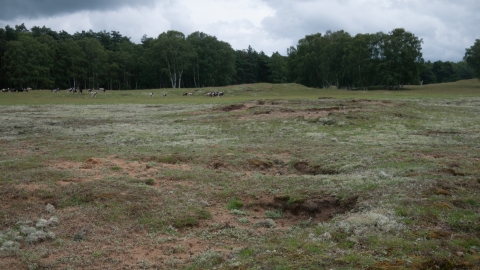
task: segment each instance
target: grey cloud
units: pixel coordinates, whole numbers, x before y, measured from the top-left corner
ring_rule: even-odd
[[[480,23],[480,1],[462,0],[455,1],[445,0],[405,1],[391,0],[369,0],[360,2],[351,0],[301,0],[297,1],[279,0],[262,0],[276,11],[275,15],[264,19],[262,23],[266,31],[274,38],[292,38],[294,46],[300,38],[306,35],[317,33],[324,33],[328,30],[336,31],[343,30],[351,34],[364,33],[388,32],[396,28],[404,28],[424,40],[423,49],[425,60],[440,60],[461,61],[466,47],[473,45],[475,38],[480,38],[480,32],[477,27]]]
[[[0,20],[10,20],[20,18],[32,19],[42,17],[47,17],[64,14],[84,11],[115,10],[127,6],[133,6],[137,7],[142,6],[151,6],[157,1],[153,0],[143,0],[139,1],[121,0],[0,0]]]

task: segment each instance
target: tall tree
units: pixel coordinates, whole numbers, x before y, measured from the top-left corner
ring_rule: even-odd
[[[160,34],[151,48],[151,55],[154,57],[155,65],[160,72],[167,75],[171,83],[171,88],[182,88],[182,77],[184,72],[189,68],[192,63],[192,60],[197,56],[191,44],[187,42],[183,33],[176,31],[168,31],[168,32]]]
[[[437,79],[436,76],[432,70],[433,68],[433,63],[432,63],[429,61],[428,61],[423,64],[422,71],[420,74],[420,78],[423,84],[428,84],[437,83]]]
[[[456,63],[455,64],[455,69],[457,74],[457,78],[460,79],[471,79],[475,77],[474,75],[474,71],[465,61],[461,61]]]
[[[88,69],[87,80],[83,81],[86,89],[88,83],[89,88],[98,88],[102,84],[106,83],[102,77],[103,73],[105,70],[103,65],[107,60],[107,54],[104,48],[97,39],[89,37],[85,38],[81,38],[78,42],[85,56],[86,61]]]
[[[3,88],[7,87],[7,83],[6,78],[4,67],[4,56],[6,49],[7,46],[6,33],[5,29],[1,28],[0,29],[0,87]]]
[[[378,42],[379,42],[378,36],[374,34],[357,34],[350,43],[349,41],[345,48],[345,53],[343,57],[344,67],[349,77],[349,82],[355,87],[365,89],[375,84],[376,73],[378,72],[379,56]]]
[[[465,54],[464,59],[471,68],[473,68],[475,76],[476,77],[480,80],[480,39],[476,39],[474,45],[469,48],[467,48]]]
[[[193,85],[196,87],[211,86],[221,86],[231,84],[235,71],[235,58],[234,51],[229,44],[218,40],[216,37],[208,35],[198,31],[191,34],[187,37],[187,41],[191,44],[195,50],[197,57],[193,59],[193,63],[190,70],[190,74],[193,79]]]
[[[31,33],[20,32],[19,35],[18,41],[12,41],[8,42],[5,54],[5,64],[6,74],[12,84],[16,87],[25,88],[25,87],[42,88],[50,87],[54,83],[50,73],[53,66],[54,60],[52,56],[52,51],[46,44],[42,44],[32,37]]]
[[[63,70],[66,71],[66,75],[68,79],[68,87],[80,87],[80,82],[82,81],[86,82],[87,78],[87,69],[88,65],[87,58],[84,51],[83,51],[79,41],[75,41],[70,38],[61,43],[59,48],[61,56],[63,66]]]
[[[380,66],[382,81],[384,85],[391,86],[400,86],[407,83],[418,84],[421,70],[421,63],[423,62],[421,48],[422,39],[417,38],[414,34],[406,31],[402,28],[392,30],[386,37],[381,45],[383,56],[382,63]]]
[[[257,77],[256,81],[259,82],[271,82],[270,79],[271,75],[270,66],[270,61],[271,61],[270,57],[266,55],[262,50],[258,55],[257,58]]]
[[[273,83],[286,83],[287,81],[287,62],[286,57],[285,57],[281,55],[277,52],[273,53],[268,64],[268,67],[270,71],[269,77],[269,81]]]
[[[346,49],[347,44],[353,39],[350,34],[342,30],[335,32],[327,31],[324,37],[326,41],[326,46],[323,51],[322,58],[322,62],[325,63],[327,70],[327,83],[330,85],[334,85],[338,88],[343,87],[350,87],[351,79],[344,64],[342,60],[344,56]]]
[[[328,77],[329,77],[328,63],[325,58],[327,55],[325,52],[327,44],[321,33],[311,35],[307,35],[298,41],[297,47],[291,47],[288,51],[288,56],[289,60],[288,62],[291,79],[298,83],[299,83],[312,87],[329,87]]]
[[[435,63],[434,61],[432,68],[432,72],[434,73],[438,83],[448,82],[452,82],[458,80],[457,73],[454,68],[454,63],[448,61],[444,62],[440,61],[436,61]]]

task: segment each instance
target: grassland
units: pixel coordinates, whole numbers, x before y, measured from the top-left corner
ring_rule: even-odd
[[[227,87],[177,90],[165,89],[153,90],[154,98],[147,97],[150,90],[108,91],[92,98],[87,94],[54,93],[38,90],[27,93],[0,93],[0,269],[211,269],[480,269],[480,81],[470,80],[444,84],[406,87],[403,91],[351,91],[331,89],[313,89],[293,84],[258,84]],[[212,98],[204,95],[208,91],[225,91],[225,96]],[[195,98],[182,96],[186,91],[195,92]]]

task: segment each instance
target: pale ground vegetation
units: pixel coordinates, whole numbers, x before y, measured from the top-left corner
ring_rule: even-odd
[[[480,264],[480,205],[478,201],[480,186],[480,97],[428,98],[409,97],[388,99],[324,98],[309,100],[256,99],[233,103],[163,104],[30,105],[0,106],[0,202],[0,269],[272,269],[475,269]],[[235,86],[225,92],[244,91],[246,86]],[[267,88],[248,86],[256,95]],[[149,99],[165,102],[173,93],[164,99]]]

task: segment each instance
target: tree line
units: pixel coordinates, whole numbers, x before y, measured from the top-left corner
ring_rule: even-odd
[[[319,33],[307,36],[299,41],[296,47],[290,47],[288,51],[288,79],[312,87],[330,87],[366,89],[373,86],[380,86],[386,88],[396,88],[406,84],[435,83],[455,81],[461,79],[469,79],[474,77],[474,68],[468,65],[466,61],[461,61],[457,63],[437,61],[433,63],[423,61],[421,47],[423,41],[411,33],[400,28],[387,33],[359,34],[353,37],[343,31],[332,32],[328,30],[325,35]]]
[[[124,90],[131,89],[166,88],[193,88],[262,82],[279,83],[294,82],[313,87],[366,88],[374,86],[396,87],[403,84],[433,83],[474,77],[474,69],[464,61],[458,63],[444,62],[425,63],[422,58],[421,47],[422,40],[403,29],[395,29],[389,33],[359,34],[353,37],[343,31],[309,35],[298,41],[298,45],[287,48],[287,57],[276,52],[269,56],[262,51],[258,52],[251,47],[241,50],[234,50],[229,44],[203,32],[194,32],[187,36],[177,31],[167,31],[155,37],[143,36],[140,44],[135,44],[128,38],[116,31],[106,32],[83,31],[70,34],[64,31],[56,32],[44,26],[27,28],[22,24],[11,27],[0,28],[0,88],[9,87],[43,89],[77,87],[86,89],[100,88]]]

